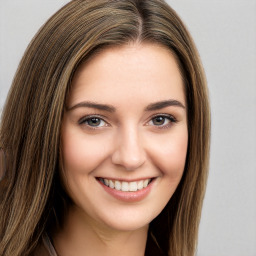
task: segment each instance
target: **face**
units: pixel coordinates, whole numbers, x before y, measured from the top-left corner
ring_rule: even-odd
[[[134,44],[125,46],[106,49],[85,64],[81,65],[74,77],[62,125],[62,143],[63,165],[62,176],[67,192],[73,201],[76,208],[84,217],[87,221],[116,230],[135,230],[148,225],[163,209],[173,194],[183,174],[187,150],[188,136],[187,128],[186,105],[183,82],[175,59],[169,50],[161,46],[150,44]]]

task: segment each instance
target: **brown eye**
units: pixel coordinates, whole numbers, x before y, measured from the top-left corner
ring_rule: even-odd
[[[89,118],[91,119],[86,120],[87,124],[91,126],[100,126],[102,120],[98,118]]]
[[[106,126],[107,124],[102,118],[96,117],[86,117],[82,119],[79,122],[80,125],[87,125],[87,126],[95,128],[102,127]]]
[[[173,124],[171,123],[175,123],[176,121],[176,120],[173,116],[169,115],[158,115],[154,117],[149,121],[148,125],[155,126],[159,128],[167,128]]]
[[[166,121],[168,121],[166,117],[160,116],[156,116],[158,117],[154,117],[152,120],[153,124],[159,126],[160,125],[164,125]]]

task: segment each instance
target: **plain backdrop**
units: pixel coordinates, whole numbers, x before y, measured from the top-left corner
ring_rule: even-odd
[[[205,69],[209,86],[212,114],[212,138],[210,172],[206,196],[204,204],[200,229],[198,251],[198,256],[256,256],[256,0],[169,0],[168,3],[174,8],[184,21],[191,33],[199,50]],[[2,108],[15,71],[27,45],[42,24],[58,9],[69,1],[65,0],[0,0],[0,113]]]

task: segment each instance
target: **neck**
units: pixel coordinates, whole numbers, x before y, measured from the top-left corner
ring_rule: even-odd
[[[67,255],[78,256],[100,255],[109,256],[126,256],[130,255],[137,256],[144,256],[147,238],[148,225],[133,231],[123,231],[111,229],[105,225],[99,225],[96,221],[91,219],[88,215],[82,214],[78,208],[71,208],[66,216],[64,223],[63,228],[57,231],[53,236],[54,246],[57,252],[58,256],[69,256]]]

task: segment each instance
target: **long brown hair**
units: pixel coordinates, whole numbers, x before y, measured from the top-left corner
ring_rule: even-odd
[[[173,9],[161,0],[73,0],[51,17],[39,31],[28,47],[20,63],[7,99],[2,116],[0,130],[0,146],[4,149],[6,160],[6,174],[0,184],[0,255],[11,256],[30,255],[40,240],[43,233],[48,232],[51,225],[60,220],[69,199],[62,188],[58,174],[60,159],[60,130],[65,102],[73,75],[80,63],[90,57],[96,51],[109,46],[122,45],[135,41],[156,43],[164,46],[171,50],[177,58],[184,81],[187,104],[188,126],[189,139],[186,163],[182,179],[177,189],[165,208],[159,216],[150,223],[146,255],[158,255],[193,256],[196,249],[200,216],[208,172],[208,163],[210,132],[210,116],[206,82],[199,56],[190,35],[182,22]]]

